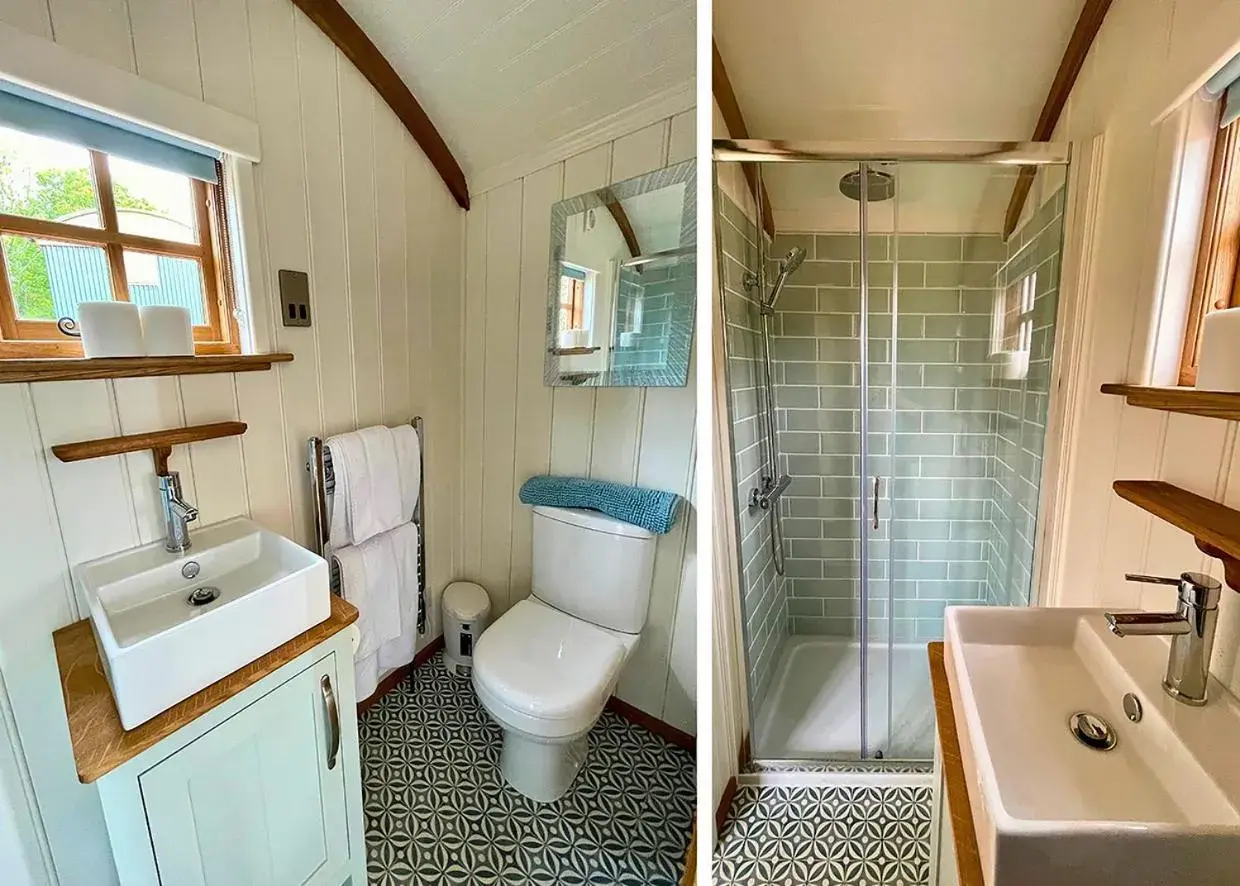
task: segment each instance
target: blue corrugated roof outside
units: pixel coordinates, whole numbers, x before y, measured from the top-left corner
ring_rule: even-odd
[[[97,247],[43,241],[40,245],[46,261],[49,281],[56,317],[77,317],[77,305],[82,302],[112,300],[110,274],[105,250]],[[158,284],[130,284],[130,300],[139,306],[156,305],[175,305],[188,308],[194,325],[207,324],[200,266],[194,260],[158,255],[156,263]]]

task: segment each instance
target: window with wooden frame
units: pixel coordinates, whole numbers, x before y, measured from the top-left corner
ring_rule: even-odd
[[[189,310],[197,354],[240,354],[240,341],[231,268],[221,164],[215,160],[215,180],[147,163],[9,126],[0,119],[0,358],[82,356],[80,341],[59,331],[57,320],[76,317],[77,306],[86,301],[116,300],[145,305],[179,305]]]
[[[587,283],[589,272],[566,264],[562,264],[560,282],[560,331],[582,331],[587,329]]]
[[[1240,128],[1239,120],[1220,130],[1215,144],[1206,196],[1202,227],[1179,375],[1179,385],[1193,386],[1196,382],[1199,351],[1204,320],[1210,312],[1240,306],[1240,275],[1236,272],[1240,257]]]

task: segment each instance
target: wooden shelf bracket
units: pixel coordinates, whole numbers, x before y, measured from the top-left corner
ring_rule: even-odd
[[[1209,556],[1217,558],[1223,562],[1227,585],[1240,593],[1240,512],[1217,502],[1162,481],[1118,480],[1112,485],[1117,494],[1150,513],[1193,535],[1198,549]]]

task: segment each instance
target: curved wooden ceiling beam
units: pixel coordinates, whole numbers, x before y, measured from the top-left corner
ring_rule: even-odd
[[[1056,126],[1091,47],[1113,0],[1085,0],[1032,136],[1033,141],[1045,141],[1052,138]],[[1003,236],[1006,240],[1015,231],[1036,175],[1036,167],[1020,167],[1005,217]]]
[[[716,41],[712,41],[712,91],[731,139],[746,139],[750,136]],[[773,238],[775,230],[772,211],[765,187],[759,176],[759,164],[751,163],[741,163],[741,169],[748,182],[750,190],[761,208],[763,229]]]
[[[465,211],[470,208],[468,188],[464,173],[432,122],[402,79],[365,33],[336,0],[292,0],[293,4],[309,18],[355,66],[375,89],[401,121],[431,162],[458,203]]]
[[[605,199],[607,207],[623,237],[631,257],[635,258],[641,255],[640,247],[635,232],[627,215],[621,203],[612,191],[608,189]]]

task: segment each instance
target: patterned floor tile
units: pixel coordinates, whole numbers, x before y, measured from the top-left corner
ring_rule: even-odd
[[[818,787],[739,787],[713,859],[714,886],[925,886],[929,880],[931,788],[860,786]]]
[[[591,732],[588,762],[565,797],[553,804],[537,804],[506,785],[498,768],[502,734],[477,701],[469,683],[447,674],[440,654],[415,671],[412,688],[407,680],[368,710],[359,723],[369,883],[385,886],[444,886],[498,884],[585,886],[669,886],[677,882],[688,841],[694,802],[693,756],[608,711]]]

